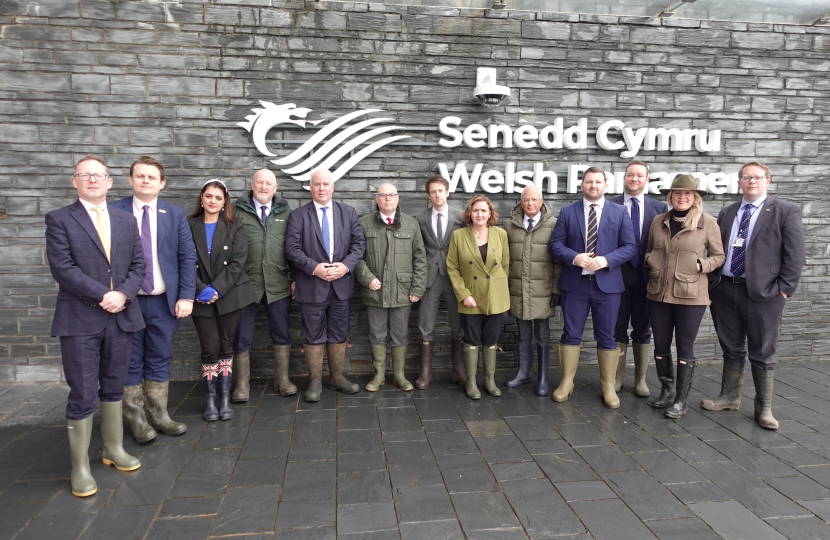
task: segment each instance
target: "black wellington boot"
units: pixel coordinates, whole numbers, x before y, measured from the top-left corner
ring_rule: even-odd
[[[674,365],[671,352],[662,354],[654,353],[656,368],[661,385],[661,391],[659,395],[652,400],[646,401],[652,408],[663,409],[671,406],[673,402],[674,374]]]
[[[663,413],[666,418],[676,419],[682,417],[688,411],[688,397],[692,384],[695,367],[695,360],[678,359],[677,371],[676,396],[674,402],[670,408],[666,409]]]

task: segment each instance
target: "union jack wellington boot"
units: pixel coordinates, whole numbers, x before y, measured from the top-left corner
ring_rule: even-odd
[[[218,364],[202,364],[202,375],[205,385],[205,410],[203,415],[204,421],[211,422],[218,420],[219,416],[217,400]]]
[[[224,421],[232,419],[234,414],[231,404],[230,391],[231,385],[233,358],[227,359],[220,359],[218,365],[218,380],[217,384],[218,390],[218,396],[219,420]]]

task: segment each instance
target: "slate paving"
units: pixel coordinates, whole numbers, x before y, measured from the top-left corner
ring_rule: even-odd
[[[103,466],[97,418],[90,449],[92,470],[100,489],[95,496],[80,500],[70,494],[70,468],[64,413],[66,386],[0,386],[0,539],[206,539],[210,538],[387,540],[501,540],[549,538],[588,539],[830,539],[830,362],[785,363],[778,367],[774,412],[782,426],[777,433],[761,429],[751,420],[754,389],[747,376],[740,410],[715,413],[699,409],[700,399],[719,392],[721,368],[718,364],[698,366],[688,415],[677,421],[667,420],[631,393],[631,376],[620,395],[621,407],[613,411],[602,406],[596,366],[580,366],[576,391],[567,404],[535,396],[531,385],[473,402],[443,373],[436,373],[430,390],[403,393],[389,383],[375,394],[339,395],[327,390],[317,405],[277,395],[268,380],[253,381],[250,402],[236,405],[232,421],[207,423],[201,419],[202,386],[194,381],[171,383],[170,410],[190,427],[186,434],[139,445],[128,435],[124,447],[143,461],[141,469],[127,474]],[[655,392],[658,383],[652,368],[648,381]],[[499,372],[499,383],[512,374]]]

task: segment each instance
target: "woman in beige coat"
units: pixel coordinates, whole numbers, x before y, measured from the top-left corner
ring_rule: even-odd
[[[672,210],[656,217],[651,225],[645,260],[650,272],[647,290],[654,343],[655,364],[662,387],[659,397],[649,403],[653,408],[667,408],[663,414],[668,418],[680,418],[686,413],[688,396],[691,386],[695,367],[694,342],[706,308],[709,303],[707,274],[720,267],[726,261],[720,231],[715,218],[703,213],[701,196],[707,191],[697,189],[697,181],[692,174],[680,174],[675,177],[670,188],[661,191],[668,194],[668,202]],[[676,396],[672,400],[673,372],[671,345],[673,332],[678,356],[677,369]]]

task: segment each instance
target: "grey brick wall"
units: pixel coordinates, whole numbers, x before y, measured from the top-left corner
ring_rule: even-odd
[[[781,329],[778,356],[805,360],[830,357],[830,311],[828,187],[830,180],[830,28],[783,25],[427,7],[287,0],[139,1],[8,0],[0,4],[0,382],[49,382],[61,379],[59,342],[48,336],[56,289],[47,269],[44,248],[44,213],[73,201],[70,177],[74,161],[89,151],[106,157],[115,180],[113,198],[129,195],[126,173],[135,156],[149,152],[164,161],[170,179],[163,195],[190,210],[198,187],[207,178],[222,177],[238,195],[256,169],[269,164],[238,125],[260,101],[294,102],[331,118],[361,108],[380,108],[398,124],[433,127],[448,113],[470,122],[546,125],[560,115],[568,126],[587,116],[590,130],[613,117],[635,126],[723,129],[721,152],[642,152],[654,172],[735,170],[745,160],[760,159],[771,165],[775,181],[770,192],[802,206],[809,257],[797,295],[789,301]],[[534,151],[498,148],[482,152],[459,147],[448,151],[436,146],[393,146],[374,153],[337,184],[337,196],[365,213],[371,205],[370,191],[383,179],[397,183],[403,208],[410,211],[425,205],[422,182],[442,162],[482,163],[500,170],[502,161],[514,161],[523,169],[539,161],[562,176],[568,163],[590,163],[617,170],[626,160],[591,143],[586,151]],[[477,66],[497,67],[500,81],[514,89],[510,103],[490,110],[479,106],[471,95]],[[176,339],[173,378],[196,378],[199,346],[191,321],[184,321]],[[352,313],[351,370],[369,369],[365,312],[357,300]],[[265,319],[258,319],[254,372],[263,375],[271,369]],[[697,354],[702,360],[720,357],[716,338],[708,317],[701,328]],[[278,172],[281,192],[295,207],[310,200],[300,183]],[[500,363],[511,365],[515,326],[506,318]],[[294,370],[302,370],[299,313],[292,314]],[[714,214],[738,195],[707,196],[706,210]],[[555,211],[578,196],[565,193],[560,175],[560,192],[547,197]],[[498,210],[505,215],[519,197],[514,194],[495,194]],[[440,319],[439,353],[448,351],[447,320]],[[437,142],[436,132],[411,132],[412,139]],[[452,204],[463,205],[465,193],[455,193]],[[447,354],[437,354],[439,368],[448,364]],[[558,316],[551,323],[555,335],[562,329]],[[585,345],[592,346],[589,324]]]

